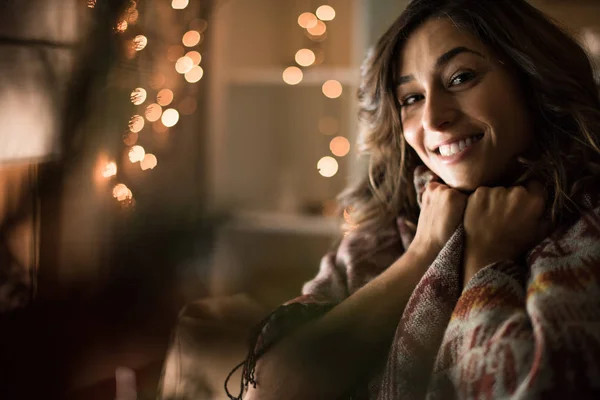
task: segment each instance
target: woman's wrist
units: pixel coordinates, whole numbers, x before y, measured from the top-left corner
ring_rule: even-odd
[[[439,252],[439,250],[435,249],[432,245],[421,244],[413,241],[405,253],[412,258],[413,262],[418,265],[424,266],[426,268],[433,263]]]

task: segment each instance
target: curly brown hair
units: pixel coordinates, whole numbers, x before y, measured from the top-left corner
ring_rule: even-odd
[[[423,162],[403,137],[399,103],[395,93],[396,75],[399,70],[399,55],[407,39],[416,28],[431,18],[449,18],[457,27],[474,35],[498,55],[518,79],[534,122],[535,140],[532,149],[519,159],[524,171],[517,184],[533,177],[543,182],[549,189],[549,211],[554,222],[559,222],[567,211],[573,210],[575,204],[571,199],[575,183],[581,178],[600,175],[600,102],[591,64],[587,54],[577,42],[546,15],[523,0],[499,1],[493,0],[413,0],[405,10],[370,51],[362,67],[362,78],[358,93],[360,105],[359,117],[361,125],[359,140],[360,150],[369,157],[368,173],[354,186],[350,187],[338,197],[343,208],[352,207],[352,224],[378,229],[401,215],[416,225],[419,213],[413,181],[413,170]]]

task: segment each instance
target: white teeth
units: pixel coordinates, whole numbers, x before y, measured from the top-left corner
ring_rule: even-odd
[[[466,148],[470,146],[479,140],[479,137],[469,137],[469,138],[458,141],[448,145],[443,145],[439,147],[439,151],[441,155],[446,157],[451,156],[462,151]]]

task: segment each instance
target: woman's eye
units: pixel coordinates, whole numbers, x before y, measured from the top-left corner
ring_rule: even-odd
[[[465,83],[471,80],[476,76],[473,72],[463,72],[458,74],[457,74],[451,78],[450,82],[450,86],[453,86]]]
[[[409,106],[414,104],[423,98],[423,96],[421,95],[411,95],[404,97],[401,102],[401,106],[404,107]]]

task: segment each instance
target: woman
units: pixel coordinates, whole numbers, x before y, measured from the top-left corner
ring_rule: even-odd
[[[324,257],[319,274],[303,287],[303,296],[279,308],[262,325],[255,344],[243,366],[243,379],[248,391],[244,399],[309,399],[528,398],[561,398],[572,393],[582,398],[600,393],[600,188],[600,106],[588,57],[574,41],[524,0],[414,0],[380,40],[365,63],[360,94],[364,149],[370,154],[369,178],[341,197],[345,206],[350,207],[354,225],[334,252]]]

